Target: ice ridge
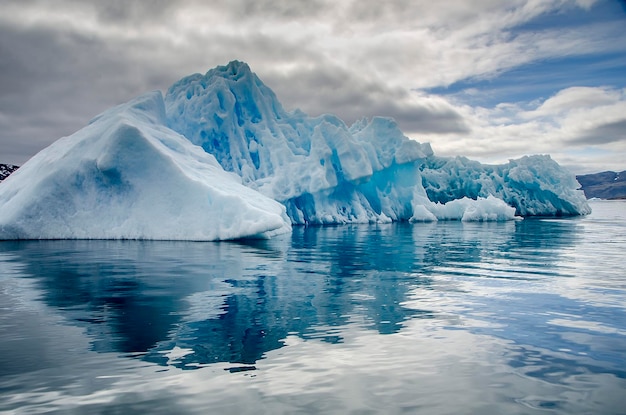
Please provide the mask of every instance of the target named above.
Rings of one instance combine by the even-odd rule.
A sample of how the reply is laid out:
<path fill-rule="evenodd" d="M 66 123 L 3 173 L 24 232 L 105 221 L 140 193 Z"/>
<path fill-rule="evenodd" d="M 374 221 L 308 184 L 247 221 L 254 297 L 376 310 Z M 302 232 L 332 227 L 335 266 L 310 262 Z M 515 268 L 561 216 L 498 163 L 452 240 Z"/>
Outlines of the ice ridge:
<path fill-rule="evenodd" d="M 284 204 L 293 224 L 316 224 L 410 220 L 463 219 L 463 214 L 453 217 L 442 213 L 441 204 L 465 198 L 475 200 L 493 197 L 506 203 L 492 206 L 496 212 L 509 204 L 518 215 L 574 215 L 590 213 L 589 207 L 573 176 L 547 156 L 526 157 L 501 166 L 488 166 L 463 158 L 444 158 L 435 156 L 429 144 L 409 139 L 401 131 L 393 119 L 380 117 L 360 120 L 350 127 L 333 114 L 311 117 L 298 110 L 287 112 L 272 91 L 242 62 L 234 61 L 210 70 L 205 75 L 197 74 L 181 79 L 168 90 L 165 97 L 167 125 L 215 156 L 224 168 L 239 175 L 246 185 Z M 513 215 L 494 215 L 511 219 Z"/>

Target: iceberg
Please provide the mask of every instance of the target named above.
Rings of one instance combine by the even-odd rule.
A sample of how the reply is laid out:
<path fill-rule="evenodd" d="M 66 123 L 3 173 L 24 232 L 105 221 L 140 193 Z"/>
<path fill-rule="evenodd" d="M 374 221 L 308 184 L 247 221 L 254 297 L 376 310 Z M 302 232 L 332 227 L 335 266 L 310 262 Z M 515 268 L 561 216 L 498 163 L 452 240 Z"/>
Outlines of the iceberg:
<path fill-rule="evenodd" d="M 272 91 L 242 62 L 235 62 L 183 78 L 170 87 L 165 95 L 153 91 L 109 110 L 93 119 L 88 126 L 44 149 L 0 184 L 0 239 L 120 239 L 221 240 L 254 237 L 264 238 L 291 231 L 291 224 L 328 224 L 406 221 L 418 222 L 444 220 L 481 221 L 510 220 L 525 216 L 585 215 L 591 211 L 575 177 L 547 156 L 529 156 L 498 166 L 484 165 L 463 157 L 447 158 L 436 156 L 428 143 L 420 143 L 405 136 L 393 119 L 382 117 L 362 119 L 349 126 L 333 114 L 311 117 L 299 110 L 287 112 Z"/>
<path fill-rule="evenodd" d="M 291 228 L 284 206 L 241 184 L 239 177 L 223 170 L 215 158 L 165 126 L 165 108 L 162 93 L 156 91 L 114 108 L 93 119 L 89 125 L 70 136 L 60 139 L 33 157 L 0 185 L 0 239 L 155 239 L 178 240 L 220 240 L 247 237 L 268 237 L 279 232 L 289 232 Z"/>
<path fill-rule="evenodd" d="M 298 110 L 286 112 L 273 92 L 242 62 L 234 61 L 210 70 L 205 75 L 195 74 L 182 79 L 170 87 L 165 97 L 168 126 L 215 156 L 224 168 L 240 176 L 244 184 L 285 205 L 289 216 L 294 224 L 333 224 L 337 223 L 442 220 L 507 220 L 519 216 L 545 215 L 550 216 L 588 214 L 590 209 L 574 177 L 547 156 L 526 157 L 502 166 L 488 166 L 463 158 L 444 158 L 435 156 L 430 145 L 406 138 L 393 119 L 380 117 L 359 120 L 350 127 L 334 115 L 311 117 Z M 457 201 L 447 208 L 441 205 Z"/>
<path fill-rule="evenodd" d="M 590 214 L 591 210 L 575 176 L 561 167 L 548 155 L 534 155 L 520 158 L 501 165 L 486 165 L 461 157 L 449 158 L 429 157 L 420 168 L 423 184 L 430 200 L 441 203 L 447 203 L 463 197 L 474 199 L 494 196 L 514 208 L 517 216 L 569 216 Z"/>

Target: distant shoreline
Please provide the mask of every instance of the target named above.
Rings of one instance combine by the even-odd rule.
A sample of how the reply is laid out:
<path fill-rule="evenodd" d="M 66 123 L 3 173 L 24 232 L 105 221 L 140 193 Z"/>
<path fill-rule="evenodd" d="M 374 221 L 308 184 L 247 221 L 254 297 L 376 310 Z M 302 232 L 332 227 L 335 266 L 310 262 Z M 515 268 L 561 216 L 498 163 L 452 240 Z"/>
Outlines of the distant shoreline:
<path fill-rule="evenodd" d="M 11 174 L 19 168 L 19 166 L 8 164 L 0 164 L 0 182 L 1 182 L 5 179 Z"/>
<path fill-rule="evenodd" d="M 599 173 L 582 175 L 575 176 L 581 185 L 581 189 L 585 192 L 585 196 L 589 199 L 595 198 L 609 200 L 619 200 L 626 199 L 626 171 L 618 172 L 607 171 Z"/>

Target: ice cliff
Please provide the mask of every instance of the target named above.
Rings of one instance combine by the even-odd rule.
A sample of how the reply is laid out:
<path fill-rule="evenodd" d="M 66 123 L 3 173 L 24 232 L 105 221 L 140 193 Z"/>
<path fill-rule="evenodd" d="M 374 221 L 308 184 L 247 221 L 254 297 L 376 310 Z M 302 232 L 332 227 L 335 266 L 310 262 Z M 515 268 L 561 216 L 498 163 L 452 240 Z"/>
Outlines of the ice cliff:
<path fill-rule="evenodd" d="M 435 156 L 429 145 L 406 138 L 392 119 L 377 117 L 348 126 L 334 115 L 310 117 L 300 111 L 286 112 L 274 94 L 244 63 L 236 62 L 184 78 L 170 87 L 164 98 L 160 92 L 149 93 L 97 116 L 87 127 L 41 151 L 0 185 L 0 239 L 81 238 L 122 239 L 169 239 L 212 240 L 268 236 L 289 230 L 291 224 L 328 224 L 360 222 L 459 220 L 507 220 L 519 215 L 577 215 L 591 212 L 575 178 L 547 156 L 525 157 L 500 166 L 488 166 L 463 158 L 444 158 Z"/>

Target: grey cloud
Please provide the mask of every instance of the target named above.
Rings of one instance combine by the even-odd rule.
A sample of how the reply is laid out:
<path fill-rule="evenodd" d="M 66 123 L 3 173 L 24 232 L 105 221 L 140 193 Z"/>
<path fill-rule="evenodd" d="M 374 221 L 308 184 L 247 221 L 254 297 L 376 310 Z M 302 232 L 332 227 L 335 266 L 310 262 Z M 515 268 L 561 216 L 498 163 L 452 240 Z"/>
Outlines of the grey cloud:
<path fill-rule="evenodd" d="M 3 162 L 22 163 L 27 158 L 59 137 L 71 134 L 83 126 L 95 115 L 108 108 L 161 85 L 149 85 L 161 83 L 166 77 L 161 69 L 164 65 L 149 65 L 139 66 L 127 56 L 126 51 L 118 45 L 106 43 L 100 39 L 86 37 L 73 33 L 42 28 L 23 30 L 0 25 L 0 50 L 2 57 L 0 68 L 0 153 Z M 12 155 L 10 160 L 5 159 Z"/>
<path fill-rule="evenodd" d="M 402 22 L 417 17 L 424 6 L 411 0 L 388 0 L 383 2 L 376 0 L 362 0 L 352 2 L 349 9 L 349 13 L 356 21 L 394 22 Z"/>
<path fill-rule="evenodd" d="M 142 1 L 112 0 L 104 1 L 92 0 L 88 3 L 95 8 L 98 16 L 102 21 L 122 24 L 149 21 L 167 20 L 172 12 L 182 7 L 190 7 L 196 9 L 209 9 L 213 11 L 218 11 L 224 15 L 237 19 L 255 17 L 281 19 L 306 18 L 310 19 L 321 13 L 325 8 L 324 0 L 216 0 L 209 2 L 201 0 L 146 0 Z M 85 0 L 64 0 L 70 3 L 85 4 Z"/>
<path fill-rule="evenodd" d="M 626 141 L 626 119 L 618 121 L 602 124 L 574 137 L 569 142 L 573 144 L 594 145 L 598 145 L 607 144 L 620 141 Z"/>
<path fill-rule="evenodd" d="M 145 0 L 139 1 L 117 0 L 109 0 L 105 1 L 93 1 L 92 3 L 96 8 L 98 15 L 103 21 L 118 22 L 135 22 L 145 20 L 161 19 L 167 17 L 170 12 L 178 5 L 178 2 L 170 0 Z M 84 3 L 84 0 L 79 1 L 75 3 Z"/>
<path fill-rule="evenodd" d="M 22 30 L 4 27 L 0 27 L 0 48 L 3 58 L 0 67 L 0 97 L 4 97 L 8 94 L 22 92 L 37 94 L 49 86 L 65 81 L 69 75 L 74 75 L 76 66 L 89 61 L 97 61 L 100 56 L 103 45 L 88 39 L 78 37 L 72 34 L 65 34 L 44 29 Z"/>
<path fill-rule="evenodd" d="M 281 64 L 292 64 L 305 65 L 322 59 L 318 52 L 312 50 L 307 44 L 280 37 L 259 33 L 252 36 L 241 34 L 233 33 L 231 34 L 215 34 L 211 42 L 207 44 L 206 39 L 197 35 L 190 40 L 190 53 L 194 49 L 201 52 L 202 62 L 209 65 L 205 70 L 220 64 L 225 64 L 232 59 L 243 60 L 250 64 L 253 71 L 258 71 L 264 68 L 274 68 Z"/>
<path fill-rule="evenodd" d="M 52 143 L 54 139 L 40 137 L 47 131 L 54 129 L 55 125 L 42 125 L 42 123 L 30 126 L 26 125 L 16 126 L 14 122 L 8 123 L 0 122 L 0 129 L 4 130 L 0 137 L 0 162 L 18 165 L 22 164 L 29 158 L 45 147 Z"/>
<path fill-rule="evenodd" d="M 386 116 L 394 118 L 405 133 L 469 133 L 469 128 L 460 115 L 450 107 L 437 107 L 410 100 L 406 90 L 388 88 L 384 84 L 366 79 L 357 72 L 350 72 L 329 64 L 322 64 L 318 66 L 305 68 L 287 75 L 270 71 L 263 79 L 276 93 L 278 97 L 287 108 L 299 108 L 311 115 L 320 115 L 326 113 L 333 113 L 349 124 L 363 117 Z"/>
<path fill-rule="evenodd" d="M 158 20 L 163 20 L 169 17 L 171 11 L 182 4 L 192 3 L 192 0 L 143 0 L 139 1 L 117 0 L 109 0 L 105 1 L 97 0 L 55 0 L 53 3 L 48 0 L 2 0 L 7 4 L 17 5 L 22 8 L 44 10 L 52 8 L 56 11 L 70 16 L 79 10 L 93 12 L 98 20 L 107 24 L 125 24 L 130 23 L 134 24 Z"/>
<path fill-rule="evenodd" d="M 254 71 L 279 61 L 286 62 L 313 59 L 314 54 L 296 44 L 261 35 L 249 38 L 239 34 L 215 36 L 212 43 L 201 37 L 191 38 L 188 43 L 181 45 L 159 43 L 150 37 L 122 41 L 81 34 L 66 28 L 40 27 L 23 28 L 0 24 L 0 158 L 0 162 L 22 163 L 29 157 L 61 136 L 69 135 L 85 125 L 91 118 L 106 109 L 150 90 L 165 89 L 178 79 L 195 71 L 202 72 L 233 59 L 250 60 Z"/>
<path fill-rule="evenodd" d="M 440 32 L 452 30 L 454 28 L 465 27 L 475 23 L 482 18 L 489 18 L 497 15 L 502 16 L 509 10 L 520 7 L 520 4 L 511 4 L 497 0 L 477 0 L 471 1 L 441 0 L 434 2 L 422 2 L 411 0 L 389 0 L 385 1 L 373 0 L 362 0 L 352 2 L 348 14 L 357 21 L 369 23 L 373 23 L 376 27 L 396 27 L 401 24 L 410 24 L 411 26 L 434 27 Z"/>
<path fill-rule="evenodd" d="M 446 109 L 430 108 L 426 106 L 416 106 L 412 107 L 406 107 L 396 108 L 395 111 L 391 111 L 389 116 L 395 118 L 403 131 L 408 134 L 415 133 L 440 133 L 445 134 L 450 133 L 467 134 L 472 131 L 461 115 L 452 109 Z"/>
<path fill-rule="evenodd" d="M 325 6 L 324 1 L 314 0 L 240 0 L 232 1 L 226 2 L 234 13 L 246 16 L 256 15 L 259 16 L 270 16 L 289 19 L 290 18 L 304 17 L 311 18 L 321 13 Z"/>

